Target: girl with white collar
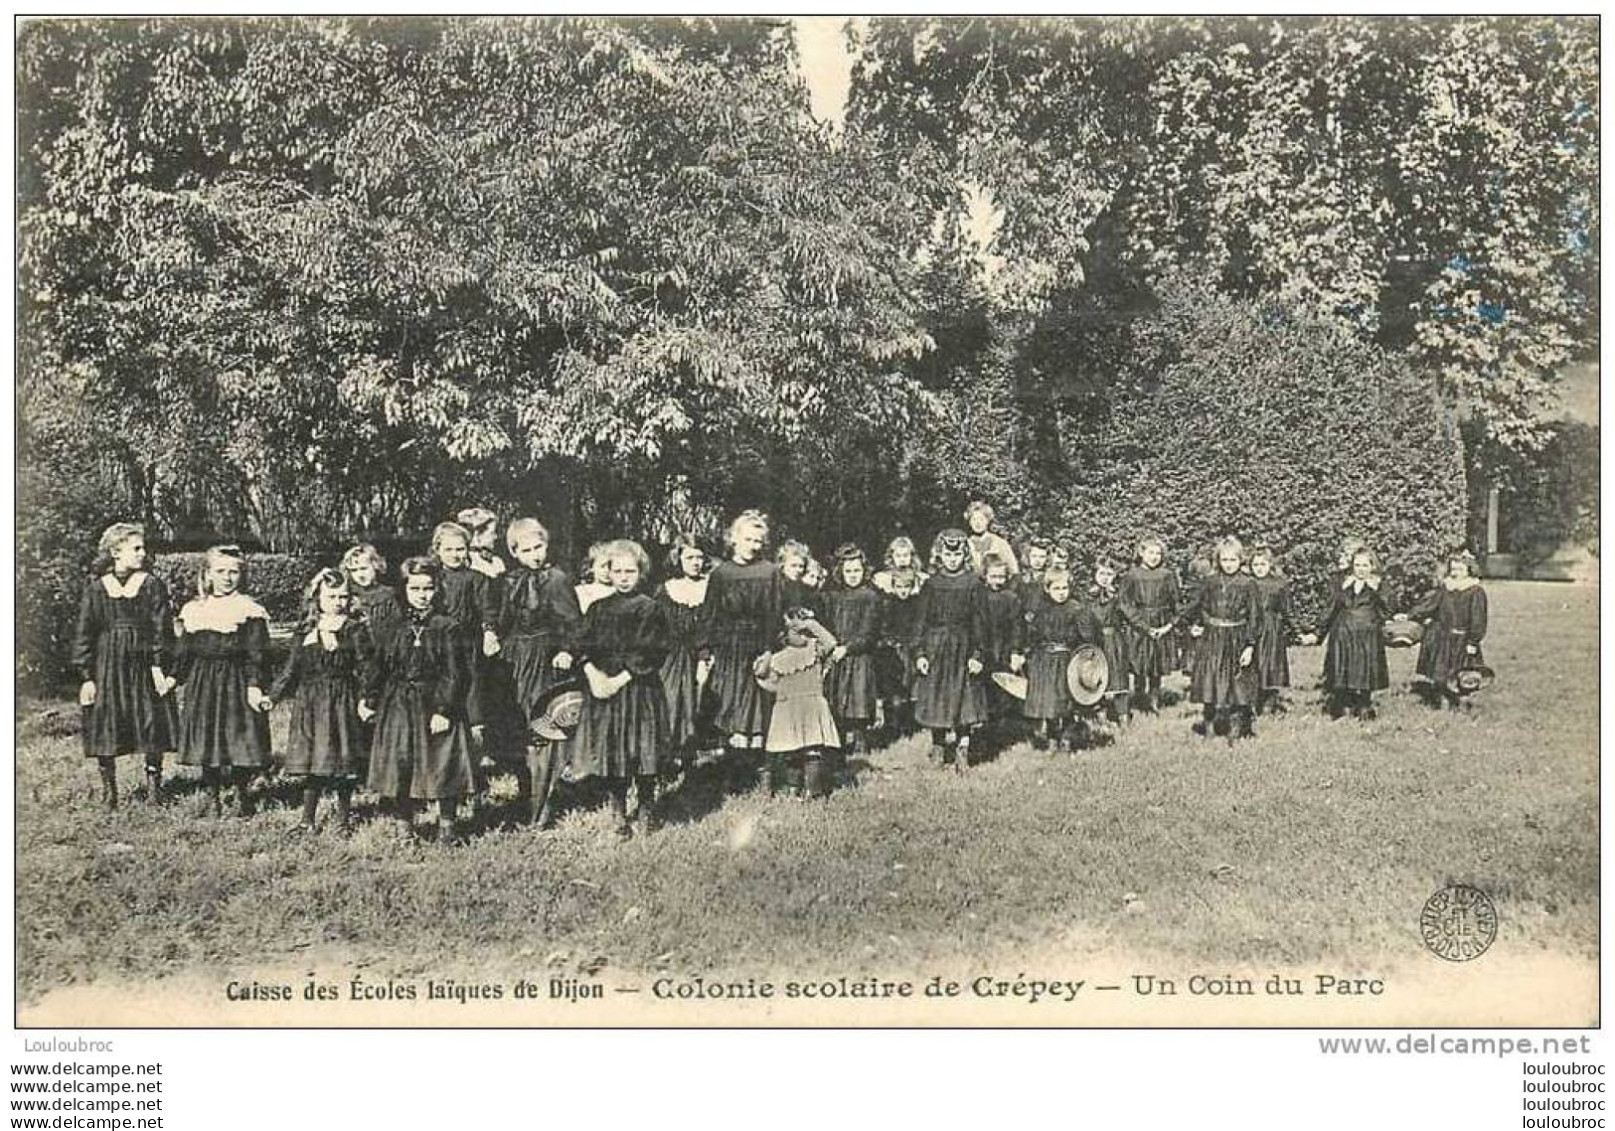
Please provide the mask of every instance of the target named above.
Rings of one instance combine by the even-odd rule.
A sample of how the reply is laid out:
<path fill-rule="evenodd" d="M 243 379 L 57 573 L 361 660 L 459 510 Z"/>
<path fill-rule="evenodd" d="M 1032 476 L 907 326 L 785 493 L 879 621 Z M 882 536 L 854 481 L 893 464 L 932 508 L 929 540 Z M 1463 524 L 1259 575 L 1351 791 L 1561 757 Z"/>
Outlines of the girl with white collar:
<path fill-rule="evenodd" d="M 179 745 L 181 763 L 199 767 L 216 816 L 222 811 L 220 793 L 223 778 L 229 776 L 235 786 L 238 813 L 245 818 L 254 812 L 249 792 L 250 779 L 269 765 L 268 699 L 264 667 L 268 643 L 268 612 L 243 591 L 245 556 L 234 545 L 219 545 L 206 551 L 199 577 L 198 596 L 183 607 L 175 624 L 178 637 L 176 680 L 186 686 Z"/>
<path fill-rule="evenodd" d="M 1458 670 L 1482 663 L 1481 642 L 1487 630 L 1488 599 L 1476 575 L 1476 559 L 1467 549 L 1449 556 L 1445 576 L 1435 590 L 1408 614 L 1397 614 L 1397 620 L 1413 619 L 1425 624 L 1416 669 L 1421 697 L 1429 706 L 1440 709 L 1445 703 L 1457 707 L 1460 698 L 1449 687 Z"/>
<path fill-rule="evenodd" d="M 1379 559 L 1371 548 L 1363 545 L 1352 552 L 1348 573 L 1337 584 L 1331 606 L 1315 634 L 1327 638 L 1323 678 L 1329 715 L 1339 719 L 1348 709 L 1354 718 L 1367 721 L 1376 717 L 1371 694 L 1390 687 L 1382 625 L 1390 616 L 1391 599 L 1381 577 Z"/>
<path fill-rule="evenodd" d="M 101 535 L 95 576 L 87 585 L 80 604 L 73 658 L 82 678 L 79 699 L 83 714 L 83 752 L 98 761 L 104 807 L 117 808 L 116 758 L 131 754 L 145 755 L 148 802 L 159 801 L 163 754 L 173 748 L 178 725 L 170 691 L 174 683 L 164 669 L 171 664 L 172 614 L 168 593 L 160 580 L 145 571 L 144 529 L 139 524 L 117 522 Z"/>
<path fill-rule="evenodd" d="M 302 633 L 268 694 L 271 705 L 294 693 L 297 697 L 289 729 L 283 771 L 304 780 L 302 827 L 314 831 L 320 796 L 330 786 L 337 795 L 339 828 L 345 834 L 350 828 L 351 798 L 367 754 L 367 734 L 357 712 L 372 644 L 366 621 L 354 614 L 348 581 L 342 572 L 330 568 L 318 571 L 305 587 Z"/>

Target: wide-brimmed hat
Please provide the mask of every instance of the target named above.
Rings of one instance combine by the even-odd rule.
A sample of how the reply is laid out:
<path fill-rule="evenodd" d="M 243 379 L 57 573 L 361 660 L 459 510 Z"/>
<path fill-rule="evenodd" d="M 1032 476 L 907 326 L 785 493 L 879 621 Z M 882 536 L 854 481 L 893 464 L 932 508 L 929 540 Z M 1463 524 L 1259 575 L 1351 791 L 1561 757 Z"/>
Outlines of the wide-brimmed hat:
<path fill-rule="evenodd" d="M 1066 668 L 1066 679 L 1069 692 L 1078 706 L 1093 706 L 1103 699 L 1108 688 L 1110 676 L 1110 665 L 1104 652 L 1094 645 L 1082 645 L 1075 650 Z"/>
<path fill-rule="evenodd" d="M 1490 686 L 1495 680 L 1495 671 L 1482 663 L 1471 663 L 1460 669 L 1448 680 L 1447 689 L 1450 693 L 1460 697 L 1473 694 Z"/>
<path fill-rule="evenodd" d="M 1027 694 L 1028 681 L 1026 677 L 1007 671 L 998 671 L 991 673 L 990 678 L 997 686 L 1010 696 L 1023 701 Z"/>
<path fill-rule="evenodd" d="M 582 679 L 571 677 L 555 684 L 541 693 L 533 708 L 533 717 L 529 727 L 532 737 L 544 741 L 562 741 L 578 726 L 585 700 Z"/>
<path fill-rule="evenodd" d="M 1383 629 L 1384 642 L 1390 647 L 1411 647 L 1422 641 L 1423 627 L 1419 622 L 1411 620 L 1393 620 L 1385 622 Z"/>

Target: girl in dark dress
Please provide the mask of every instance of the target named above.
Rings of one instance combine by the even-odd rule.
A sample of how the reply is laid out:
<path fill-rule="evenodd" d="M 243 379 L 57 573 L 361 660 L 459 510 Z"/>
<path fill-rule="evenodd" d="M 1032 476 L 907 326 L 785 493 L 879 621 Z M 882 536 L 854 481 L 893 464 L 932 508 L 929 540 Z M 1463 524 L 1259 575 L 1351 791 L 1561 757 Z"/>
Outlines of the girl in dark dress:
<path fill-rule="evenodd" d="M 1377 716 L 1372 704 L 1372 692 L 1390 687 L 1382 625 L 1390 616 L 1390 597 L 1381 579 L 1377 554 L 1365 546 L 1353 554 L 1350 573 L 1336 589 L 1330 607 L 1315 633 L 1325 639 L 1324 685 L 1329 715 L 1338 719 L 1349 709 L 1354 718 L 1370 721 Z"/>
<path fill-rule="evenodd" d="M 659 588 L 656 599 L 662 604 L 672 634 L 670 649 L 660 675 L 668 704 L 670 756 L 693 765 L 703 736 L 702 693 L 712 663 L 705 650 L 709 630 L 706 622 L 708 581 L 706 555 L 691 535 L 681 535 L 671 548 L 667 561 L 672 575 Z"/>
<path fill-rule="evenodd" d="M 1045 597 L 1030 614 L 1024 639 L 1024 652 L 1013 657 L 1013 667 L 1026 670 L 1027 690 L 1022 713 L 1035 724 L 1033 743 L 1036 749 L 1070 750 L 1073 737 L 1070 727 L 1076 708 L 1068 686 L 1067 672 L 1074 650 L 1081 645 L 1101 643 L 1100 626 L 1091 609 L 1071 599 L 1071 576 L 1065 571 L 1051 567 L 1044 573 Z"/>
<path fill-rule="evenodd" d="M 920 592 L 915 613 L 915 716 L 917 724 L 932 730 L 932 759 L 944 765 L 951 757 L 956 770 L 962 774 L 967 769 L 971 732 L 987 720 L 986 700 L 981 678 L 984 668 L 982 649 L 985 633 L 982 580 L 969 568 L 967 538 L 962 530 L 950 529 L 938 534 L 933 543 L 931 557 L 932 572 Z"/>
<path fill-rule="evenodd" d="M 862 549 L 850 542 L 837 549 L 829 587 L 824 594 L 825 626 L 837 642 L 832 652 L 824 691 L 839 729 L 843 747 L 856 756 L 866 753 L 866 732 L 876 719 L 879 694 L 875 668 L 875 651 L 881 636 L 884 599 L 869 581 L 868 561 Z"/>
<path fill-rule="evenodd" d="M 531 819 L 542 828 L 551 824 L 551 795 L 561 761 L 558 744 L 532 735 L 528 727 L 542 712 L 537 708 L 541 696 L 573 671 L 575 642 L 582 618 L 572 581 L 563 570 L 548 563 L 549 535 L 547 529 L 535 519 L 526 516 L 510 523 L 505 539 L 516 564 L 499 579 L 501 595 L 495 610 L 495 628 L 500 650 L 489 662 L 501 668 L 498 679 L 508 684 L 524 737 L 517 739 L 525 748 L 525 766 L 518 776 L 519 795 L 528 799 Z"/>
<path fill-rule="evenodd" d="M 1267 546 L 1258 546 L 1253 549 L 1250 560 L 1251 574 L 1258 594 L 1258 630 L 1255 659 L 1258 693 L 1256 713 L 1267 711 L 1276 714 L 1284 713 L 1283 691 L 1290 686 L 1288 647 L 1292 632 L 1287 579 L 1273 570 L 1273 554 Z"/>
<path fill-rule="evenodd" d="M 898 536 L 890 542 L 884 557 L 884 568 L 874 575 L 873 584 L 885 601 L 882 616 L 883 633 L 875 662 L 886 729 L 894 736 L 910 733 L 913 726 L 913 688 L 915 675 L 913 665 L 914 621 L 918 595 L 927 576 L 917 565 L 915 544 L 905 536 Z"/>
<path fill-rule="evenodd" d="M 364 543 L 350 547 L 344 554 L 339 565 L 348 582 L 351 604 L 350 613 L 366 622 L 373 628 L 389 618 L 398 614 L 399 609 L 396 592 L 382 581 L 386 571 L 386 561 L 372 544 Z"/>
<path fill-rule="evenodd" d="M 440 567 L 441 611 L 456 623 L 473 659 L 466 704 L 467 716 L 472 722 L 471 736 L 479 754 L 506 768 L 514 766 L 521 777 L 526 751 L 526 722 L 519 709 L 510 668 L 501 656 L 502 646 L 497 631 L 501 585 L 483 558 L 482 568 L 472 568 L 472 534 L 457 522 L 444 522 L 435 527 L 430 548 Z"/>
<path fill-rule="evenodd" d="M 673 640 L 664 607 L 653 598 L 637 591 L 650 566 L 644 551 L 635 541 L 617 540 L 605 548 L 614 592 L 592 604 L 581 625 L 578 654 L 587 683 L 587 694 L 572 749 L 573 778 L 599 777 L 607 786 L 617 835 L 650 832 L 658 776 L 668 753 L 667 704 L 660 673 Z M 630 783 L 636 785 L 637 803 L 633 826 L 628 823 L 627 794 Z"/>
<path fill-rule="evenodd" d="M 1026 616 L 1024 600 L 1018 589 L 1010 584 L 1011 571 L 1007 562 L 995 554 L 989 553 L 983 557 L 982 574 L 984 584 L 982 657 L 986 673 L 1010 671 L 1011 657 L 1022 650 Z M 995 748 L 1012 740 L 1012 730 L 1023 716 L 1019 702 L 988 679 L 984 684 L 988 713 L 994 733 L 992 740 Z"/>
<path fill-rule="evenodd" d="M 1193 627 L 1197 642 L 1190 686 L 1191 700 L 1202 705 L 1204 717 L 1193 726 L 1196 733 L 1208 737 L 1214 734 L 1227 734 L 1230 740 L 1252 736 L 1252 710 L 1256 696 L 1253 665 L 1257 635 L 1258 601 L 1254 581 L 1242 572 L 1244 549 L 1236 538 L 1223 538 L 1215 547 L 1216 570 L 1196 586 L 1190 603 L 1178 620 Z"/>
<path fill-rule="evenodd" d="M 1098 622 L 1101 634 L 1100 643 L 1109 667 L 1109 687 L 1106 695 L 1108 715 L 1114 723 L 1130 722 L 1132 693 L 1130 671 L 1129 626 L 1121 610 L 1116 588 L 1117 570 L 1109 560 L 1101 560 L 1095 567 L 1093 583 L 1088 592 L 1088 605 Z"/>
<path fill-rule="evenodd" d="M 368 753 L 367 735 L 358 715 L 371 648 L 370 634 L 365 621 L 353 615 L 350 590 L 343 572 L 322 568 L 306 586 L 300 636 L 268 694 L 270 707 L 295 693 L 283 770 L 304 781 L 302 825 L 313 832 L 321 793 L 330 786 L 337 795 L 339 828 L 346 833 L 350 827 L 351 797 Z"/>
<path fill-rule="evenodd" d="M 713 726 L 734 751 L 761 751 L 773 698 L 759 686 L 752 672 L 757 657 L 769 651 L 784 612 L 785 579 L 778 567 L 763 556 L 769 529 L 767 516 L 756 510 L 746 510 L 735 519 L 726 535 L 731 558 L 718 564 L 709 578 L 706 600 L 712 666 L 709 681 L 714 708 Z M 731 775 L 754 769 L 755 752 L 731 756 Z"/>
<path fill-rule="evenodd" d="M 1043 578 L 1049 566 L 1053 546 L 1046 538 L 1034 537 L 1027 542 L 1023 549 L 1023 560 L 1025 567 L 1016 582 L 1015 589 L 1021 600 L 1024 613 L 1029 613 L 1044 599 Z"/>
<path fill-rule="evenodd" d="M 1438 709 L 1445 705 L 1457 707 L 1460 701 L 1449 685 L 1454 676 L 1467 665 L 1483 663 L 1481 644 L 1487 629 L 1488 605 L 1487 596 L 1475 574 L 1476 561 L 1473 555 L 1464 550 L 1448 559 L 1446 575 L 1439 586 L 1411 611 L 1411 618 L 1425 624 L 1416 667 L 1419 694 L 1427 705 Z M 1398 614 L 1395 619 L 1408 619 L 1408 615 Z"/>
<path fill-rule="evenodd" d="M 238 813 L 245 818 L 254 812 L 249 787 L 252 777 L 268 766 L 270 749 L 267 708 L 265 659 L 268 645 L 268 614 L 260 604 L 242 591 L 245 558 L 236 546 L 214 546 L 205 553 L 199 581 L 199 596 L 185 604 L 176 621 L 177 641 L 175 679 L 185 687 L 179 746 L 181 763 L 199 767 L 216 816 L 222 811 L 220 788 L 226 774 L 235 784 Z"/>
<path fill-rule="evenodd" d="M 417 557 L 406 560 L 400 569 L 400 615 L 378 628 L 366 673 L 364 699 L 358 711 L 362 718 L 375 718 L 367 784 L 392 808 L 405 836 L 412 830 L 415 802 L 436 800 L 438 804 L 439 843 L 454 843 L 458 799 L 475 790 L 475 770 L 466 704 L 474 661 L 472 645 L 456 620 L 438 610 L 440 566 L 433 558 Z"/>
<path fill-rule="evenodd" d="M 1178 667 L 1178 651 L 1174 628 L 1181 602 L 1178 578 L 1165 563 L 1165 545 L 1158 537 L 1147 536 L 1137 545 L 1138 563 L 1123 575 L 1117 589 L 1117 609 L 1129 629 L 1127 647 L 1132 688 L 1143 710 L 1152 712 L 1158 709 L 1162 677 Z"/>
<path fill-rule="evenodd" d="M 105 808 L 117 808 L 116 758 L 131 754 L 144 755 L 148 802 L 160 801 L 163 754 L 174 748 L 178 727 L 171 690 L 174 682 L 165 669 L 172 667 L 172 610 L 166 589 L 159 579 L 145 572 L 144 530 L 139 524 L 121 523 L 111 526 L 101 535 L 94 579 L 85 587 L 78 616 L 73 659 L 82 681 L 79 696 L 83 717 L 83 755 L 97 759 Z"/>

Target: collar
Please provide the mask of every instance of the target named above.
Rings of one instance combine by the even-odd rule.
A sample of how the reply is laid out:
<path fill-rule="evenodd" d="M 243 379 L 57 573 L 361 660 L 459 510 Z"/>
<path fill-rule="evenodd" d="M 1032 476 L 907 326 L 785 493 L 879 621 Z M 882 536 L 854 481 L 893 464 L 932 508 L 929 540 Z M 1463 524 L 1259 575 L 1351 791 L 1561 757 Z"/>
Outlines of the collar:
<path fill-rule="evenodd" d="M 117 599 L 128 599 L 137 595 L 148 575 L 145 571 L 134 571 L 120 584 L 114 573 L 108 572 L 99 579 L 108 596 Z"/>
<path fill-rule="evenodd" d="M 208 631 L 231 633 L 237 631 L 249 620 L 258 619 L 268 621 L 267 611 L 255 600 L 243 593 L 236 593 L 226 597 L 209 596 L 196 598 L 186 604 L 176 619 L 186 632 Z"/>
<path fill-rule="evenodd" d="M 1471 575 L 1461 579 L 1448 577 L 1443 579 L 1443 587 L 1449 591 L 1456 592 L 1465 591 L 1478 585 L 1479 579 Z"/>

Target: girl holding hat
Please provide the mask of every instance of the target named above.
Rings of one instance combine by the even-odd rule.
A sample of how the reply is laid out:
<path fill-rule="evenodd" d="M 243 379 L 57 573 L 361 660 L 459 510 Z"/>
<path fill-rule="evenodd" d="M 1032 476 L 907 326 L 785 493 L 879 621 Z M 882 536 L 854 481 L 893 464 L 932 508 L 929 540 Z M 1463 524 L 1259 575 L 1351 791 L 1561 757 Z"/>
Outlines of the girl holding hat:
<path fill-rule="evenodd" d="M 496 583 L 501 595 L 495 606 L 494 630 L 502 647 L 492 662 L 502 669 L 500 684 L 509 688 L 523 733 L 516 741 L 523 745 L 525 761 L 517 781 L 529 802 L 531 819 L 542 828 L 550 824 L 550 796 L 559 765 L 558 743 L 534 739 L 529 725 L 540 715 L 539 701 L 551 687 L 573 674 L 575 642 L 582 617 L 570 577 L 548 561 L 549 532 L 536 518 L 522 517 L 511 522 L 506 531 L 507 546 L 515 563 Z"/>
<path fill-rule="evenodd" d="M 1036 749 L 1070 750 L 1072 745 L 1071 725 L 1076 708 L 1066 676 L 1074 651 L 1083 644 L 1098 645 L 1101 640 L 1101 628 L 1091 609 L 1071 599 L 1072 579 L 1067 571 L 1050 568 L 1044 575 L 1044 600 L 1029 616 L 1025 636 L 1025 651 L 1012 656 L 1011 667 L 1017 671 L 1024 667 L 1027 675 L 1027 691 L 1022 713 L 1036 725 L 1032 743 Z"/>
<path fill-rule="evenodd" d="M 1244 548 L 1237 538 L 1225 537 L 1215 545 L 1215 570 L 1197 586 L 1191 603 L 1178 618 L 1180 624 L 1192 624 L 1201 630 L 1189 687 L 1192 701 L 1202 704 L 1203 717 L 1194 727 L 1196 733 L 1208 737 L 1218 732 L 1229 734 L 1230 740 L 1253 735 L 1251 717 L 1256 695 L 1253 665 L 1258 628 L 1258 595 L 1252 578 L 1241 572 L 1244 562 Z"/>
<path fill-rule="evenodd" d="M 1108 715 L 1113 722 L 1123 723 L 1131 720 L 1130 660 L 1128 644 L 1129 638 L 1128 626 L 1120 608 L 1116 588 L 1117 572 L 1114 564 L 1108 559 L 1101 559 L 1095 566 L 1093 582 L 1088 591 L 1088 605 L 1100 627 L 1100 641 L 1108 663 L 1109 683 L 1106 695 Z"/>
<path fill-rule="evenodd" d="M 944 764 L 951 755 L 957 772 L 966 771 L 971 731 L 987 720 L 986 697 L 981 678 L 984 667 L 982 648 L 985 632 L 982 580 L 969 568 L 967 538 L 963 531 L 951 528 L 938 534 L 933 543 L 931 557 L 932 572 L 916 600 L 914 635 L 916 680 L 914 693 L 916 723 L 933 731 L 932 759 Z"/>
<path fill-rule="evenodd" d="M 873 585 L 883 598 L 882 633 L 876 664 L 887 729 L 897 734 L 906 734 L 911 730 L 914 680 L 913 658 L 914 614 L 918 607 L 917 599 L 927 576 L 917 565 L 915 544 L 907 536 L 898 536 L 889 543 L 884 559 L 884 568 L 874 574 Z"/>
<path fill-rule="evenodd" d="M 103 803 L 108 810 L 117 808 L 116 758 L 134 753 L 144 755 L 149 803 L 159 801 L 163 754 L 174 747 L 178 725 L 167 667 L 171 667 L 172 613 L 167 590 L 158 578 L 147 573 L 143 526 L 117 522 L 101 535 L 94 578 L 86 586 L 80 603 L 73 657 L 82 679 L 79 700 L 83 713 L 83 753 L 98 760 Z"/>
<path fill-rule="evenodd" d="M 1009 565 L 995 554 L 988 554 L 983 561 L 983 620 L 984 632 L 981 647 L 984 665 L 989 676 L 1010 670 L 1012 657 L 1022 650 L 1026 618 L 1023 596 L 1012 584 Z M 1015 727 L 1023 714 L 1020 703 L 990 679 L 984 683 L 989 717 L 996 732 Z M 1013 739 L 1006 734 L 994 734 L 994 745 L 1006 744 Z"/>
<path fill-rule="evenodd" d="M 1408 614 L 1397 614 L 1396 620 L 1413 619 L 1426 625 L 1416 666 L 1419 694 L 1426 704 L 1438 709 L 1445 704 L 1458 706 L 1459 698 L 1450 686 L 1457 673 L 1466 667 L 1482 663 L 1481 642 L 1487 630 L 1488 603 L 1487 596 L 1476 575 L 1476 559 L 1466 549 L 1449 556 L 1445 575 L 1436 589 Z"/>
<path fill-rule="evenodd" d="M 1250 568 L 1258 599 L 1258 632 L 1254 665 L 1257 679 L 1258 697 L 1255 707 L 1258 714 L 1266 710 L 1276 714 L 1284 712 L 1282 693 L 1290 684 L 1288 647 L 1292 631 L 1287 578 L 1274 569 L 1273 553 L 1269 547 L 1260 544 L 1251 551 Z"/>
<path fill-rule="evenodd" d="M 1382 625 L 1390 616 L 1390 599 L 1380 576 L 1379 561 L 1374 551 L 1364 545 L 1353 552 L 1349 574 L 1337 585 L 1330 608 L 1316 630 L 1316 636 L 1327 637 L 1323 679 L 1328 709 L 1331 718 L 1339 718 L 1349 709 L 1354 718 L 1373 720 L 1372 692 L 1390 687 Z"/>

